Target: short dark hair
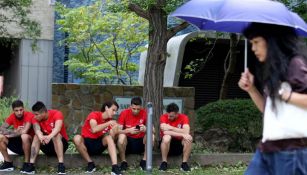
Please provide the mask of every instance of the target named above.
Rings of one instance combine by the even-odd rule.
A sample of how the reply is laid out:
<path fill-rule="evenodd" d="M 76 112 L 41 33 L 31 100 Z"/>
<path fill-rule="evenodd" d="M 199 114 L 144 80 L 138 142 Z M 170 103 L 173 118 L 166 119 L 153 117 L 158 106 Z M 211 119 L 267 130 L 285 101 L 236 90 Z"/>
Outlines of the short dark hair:
<path fill-rule="evenodd" d="M 105 112 L 105 107 L 107 106 L 109 108 L 113 105 L 117 106 L 118 109 L 119 107 L 119 106 L 117 102 L 113 100 L 109 101 L 106 101 L 105 104 L 104 102 L 101 108 L 101 112 Z"/>
<path fill-rule="evenodd" d="M 131 105 L 142 105 L 142 99 L 139 97 L 133 97 L 131 100 Z"/>
<path fill-rule="evenodd" d="M 178 105 L 174 103 L 169 103 L 171 104 L 167 105 L 166 111 L 169 113 L 172 112 L 176 112 L 176 114 L 179 110 L 179 109 Z"/>
<path fill-rule="evenodd" d="M 12 105 L 12 109 L 16 108 L 17 107 L 24 107 L 24 105 L 22 101 L 20 100 L 17 100 L 13 101 Z"/>
<path fill-rule="evenodd" d="M 37 101 L 32 107 L 32 111 L 35 112 L 46 112 L 47 110 L 47 109 L 44 103 L 40 101 Z"/>

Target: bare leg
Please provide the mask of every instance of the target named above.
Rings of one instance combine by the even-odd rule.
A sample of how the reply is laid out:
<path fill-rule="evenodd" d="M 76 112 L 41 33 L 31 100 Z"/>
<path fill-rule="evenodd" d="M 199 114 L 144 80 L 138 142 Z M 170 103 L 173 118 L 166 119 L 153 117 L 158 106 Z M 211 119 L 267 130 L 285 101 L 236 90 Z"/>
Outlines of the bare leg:
<path fill-rule="evenodd" d="M 10 162 L 12 161 L 9 156 L 8 152 L 7 151 L 8 140 L 7 137 L 1 134 L 0 135 L 0 151 L 2 154 L 5 161 Z"/>
<path fill-rule="evenodd" d="M 125 155 L 127 143 L 127 136 L 125 134 L 121 134 L 118 136 L 117 147 L 118 145 L 119 154 L 121 161 L 126 161 Z"/>
<path fill-rule="evenodd" d="M 40 149 L 40 144 L 41 144 L 37 136 L 35 135 L 33 139 L 33 141 L 31 147 L 30 163 L 33 163 L 34 165 L 35 162 Z"/>
<path fill-rule="evenodd" d="M 22 146 L 24 153 L 24 157 L 26 163 L 27 161 L 27 164 L 30 160 L 31 146 L 32 141 L 32 137 L 28 134 L 23 134 L 21 136 L 22 142 Z"/>
<path fill-rule="evenodd" d="M 108 151 L 111 159 L 112 165 L 117 164 L 117 157 L 116 148 L 113 138 L 109 135 L 107 135 L 103 137 L 102 141 L 103 145 L 108 147 Z"/>
<path fill-rule="evenodd" d="M 84 159 L 88 162 L 92 162 L 92 160 L 89 155 L 87 151 L 87 149 L 84 143 L 84 140 L 82 136 L 80 135 L 76 135 L 75 137 L 74 135 L 73 141 L 76 147 L 76 148 Z"/>
<path fill-rule="evenodd" d="M 192 141 L 187 140 L 183 139 L 182 141 L 183 147 L 183 162 L 187 162 L 191 153 L 192 147 Z"/>
<path fill-rule="evenodd" d="M 144 156 L 143 155 L 143 160 L 147 160 L 147 145 L 146 141 L 147 143 L 146 138 L 146 134 L 143 139 L 143 143 L 145 147 Z M 154 135 L 153 133 L 152 136 L 153 139 L 152 140 L 153 145 L 151 146 L 154 146 L 154 140 L 155 142 Z"/>
<path fill-rule="evenodd" d="M 59 163 L 63 163 L 64 161 L 64 156 L 63 145 L 62 138 L 61 134 L 58 133 L 57 135 L 52 138 L 52 139 L 54 146 L 55 151 L 57 155 L 58 161 Z"/>
<path fill-rule="evenodd" d="M 163 161 L 167 162 L 167 158 L 169 151 L 171 139 L 171 136 L 169 135 L 164 135 L 162 139 L 161 146 L 162 161 Z"/>

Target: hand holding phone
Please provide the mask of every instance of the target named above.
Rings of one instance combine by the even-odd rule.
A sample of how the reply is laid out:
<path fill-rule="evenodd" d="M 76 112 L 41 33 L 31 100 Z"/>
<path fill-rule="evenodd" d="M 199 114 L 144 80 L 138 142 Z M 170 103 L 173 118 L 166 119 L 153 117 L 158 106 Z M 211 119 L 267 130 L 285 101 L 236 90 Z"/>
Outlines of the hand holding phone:
<path fill-rule="evenodd" d="M 138 125 L 137 125 L 134 127 L 138 130 L 140 130 L 140 126 Z"/>

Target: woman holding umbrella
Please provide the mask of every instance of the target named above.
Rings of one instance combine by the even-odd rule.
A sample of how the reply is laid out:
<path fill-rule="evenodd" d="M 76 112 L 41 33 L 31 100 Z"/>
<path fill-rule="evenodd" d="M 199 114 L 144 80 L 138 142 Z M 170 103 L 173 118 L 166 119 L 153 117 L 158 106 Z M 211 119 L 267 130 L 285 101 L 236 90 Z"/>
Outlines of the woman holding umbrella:
<path fill-rule="evenodd" d="M 263 136 L 254 156 L 245 173 L 247 175 L 288 175 L 307 174 L 307 57 L 306 48 L 299 40 L 294 28 L 278 25 L 255 23 L 251 23 L 243 32 L 250 42 L 254 53 L 260 63 L 257 67 L 257 80 L 259 80 L 261 87 L 264 91 L 260 91 L 255 87 L 254 75 L 247 69 L 242 74 L 238 84 L 240 88 L 248 93 L 257 107 L 263 114 L 264 119 Z"/>

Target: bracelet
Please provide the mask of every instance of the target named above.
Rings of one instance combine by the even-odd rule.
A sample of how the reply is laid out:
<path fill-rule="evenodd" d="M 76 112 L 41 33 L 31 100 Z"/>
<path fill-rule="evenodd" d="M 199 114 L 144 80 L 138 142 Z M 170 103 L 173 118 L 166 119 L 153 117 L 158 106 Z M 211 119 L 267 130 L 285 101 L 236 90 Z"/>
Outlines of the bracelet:
<path fill-rule="evenodd" d="M 287 103 L 288 103 L 291 97 L 292 93 L 292 92 L 291 90 L 289 97 L 284 101 Z"/>

